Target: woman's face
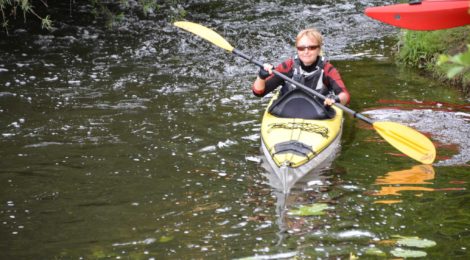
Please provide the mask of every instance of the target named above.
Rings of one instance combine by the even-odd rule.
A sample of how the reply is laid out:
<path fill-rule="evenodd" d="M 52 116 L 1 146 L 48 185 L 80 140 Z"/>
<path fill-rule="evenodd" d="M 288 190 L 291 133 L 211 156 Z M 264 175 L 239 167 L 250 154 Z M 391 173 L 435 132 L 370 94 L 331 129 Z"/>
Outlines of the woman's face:
<path fill-rule="evenodd" d="M 300 39 L 297 43 L 297 47 L 296 45 L 298 56 L 305 66 L 306 65 L 311 65 L 315 62 L 317 58 L 320 53 L 321 46 L 319 44 L 316 40 L 312 38 L 312 39 L 307 36 L 304 36 L 300 38 Z"/>

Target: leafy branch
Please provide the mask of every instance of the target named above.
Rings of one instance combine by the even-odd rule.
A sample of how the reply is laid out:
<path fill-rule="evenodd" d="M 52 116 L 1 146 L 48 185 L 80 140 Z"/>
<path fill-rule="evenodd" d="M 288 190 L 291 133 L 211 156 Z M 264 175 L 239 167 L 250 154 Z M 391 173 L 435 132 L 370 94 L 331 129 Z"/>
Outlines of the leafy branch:
<path fill-rule="evenodd" d="M 457 54 L 453 56 L 447 55 L 440 55 L 438 60 L 437 65 L 443 67 L 447 70 L 447 77 L 451 79 L 457 76 L 458 75 L 463 75 L 467 73 L 470 73 L 470 44 L 468 44 L 467 47 L 467 51 L 462 53 Z"/>
<path fill-rule="evenodd" d="M 42 29 L 52 30 L 52 22 L 49 15 L 43 17 L 36 13 L 32 4 L 32 0 L 0 0 L 0 13 L 2 17 L 2 25 L 8 35 L 9 18 L 12 17 L 16 19 L 18 11 L 22 11 L 24 22 L 28 14 L 32 14 L 41 21 Z M 42 0 L 40 1 L 46 8 L 48 7 L 47 2 Z"/>
<path fill-rule="evenodd" d="M 95 19 L 103 18 L 108 27 L 112 27 L 126 20 L 126 12 L 135 15 L 134 11 L 139 11 L 138 13 L 147 16 L 157 13 L 164 6 L 177 6 L 175 15 L 179 17 L 183 17 L 187 14 L 184 9 L 180 7 L 181 0 L 117 0 L 113 1 L 105 0 L 91 0 L 83 1 L 69 0 L 70 14 L 72 11 L 72 4 L 91 6 L 90 14 L 94 15 Z M 50 14 L 39 15 L 44 11 L 39 12 L 40 7 L 49 8 L 47 0 L 0 0 L 0 28 L 4 29 L 7 35 L 9 30 L 16 25 L 11 22 L 17 19 L 17 15 L 22 15 L 25 22 L 27 17 L 30 16 L 41 22 L 41 29 L 52 30 L 53 20 L 52 22 Z"/>

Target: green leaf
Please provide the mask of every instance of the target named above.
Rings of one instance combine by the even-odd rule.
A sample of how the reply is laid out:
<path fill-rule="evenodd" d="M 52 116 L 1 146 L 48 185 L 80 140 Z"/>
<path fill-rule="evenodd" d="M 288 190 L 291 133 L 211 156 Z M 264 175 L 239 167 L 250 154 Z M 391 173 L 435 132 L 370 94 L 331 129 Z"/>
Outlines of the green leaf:
<path fill-rule="evenodd" d="M 52 20 L 51 22 L 50 18 L 48 14 L 46 17 L 42 19 L 42 26 L 43 30 L 44 28 L 48 30 L 51 30 L 52 28 Z"/>
<path fill-rule="evenodd" d="M 456 76 L 458 74 L 463 71 L 465 67 L 463 66 L 457 66 L 450 68 L 447 72 L 447 76 L 448 78 L 452 78 Z"/>
<path fill-rule="evenodd" d="M 441 54 L 438 59 L 437 65 L 441 66 L 442 65 L 445 63 L 447 63 L 449 61 L 449 57 L 450 56 L 446 55 Z"/>
<path fill-rule="evenodd" d="M 412 250 L 408 250 L 400 248 L 397 248 L 389 252 L 395 257 L 412 258 L 416 258 L 423 257 L 427 256 L 427 253 L 423 251 Z"/>
<path fill-rule="evenodd" d="M 450 59 L 451 62 L 461 65 L 463 64 L 463 61 L 462 56 L 463 56 L 460 52 L 459 54 L 452 56 Z"/>
<path fill-rule="evenodd" d="M 470 45 L 467 45 L 467 51 L 463 53 L 462 54 L 462 58 L 461 56 L 462 63 L 468 66 L 470 65 Z"/>
<path fill-rule="evenodd" d="M 174 237 L 172 236 L 161 236 L 159 240 L 160 243 L 165 243 L 170 241 L 173 240 Z"/>
<path fill-rule="evenodd" d="M 366 248 L 365 255 L 372 256 L 380 256 L 385 257 L 386 255 L 386 253 L 381 250 L 377 248 L 368 248 L 367 250 Z"/>
<path fill-rule="evenodd" d="M 306 216 L 322 215 L 325 214 L 324 210 L 328 209 L 328 205 L 324 203 L 316 203 L 309 206 L 302 206 L 297 210 L 291 210 L 290 213 L 291 215 Z"/>
<path fill-rule="evenodd" d="M 32 8 L 32 6 L 29 1 L 30 0 L 21 0 L 20 3 L 21 8 L 24 13 L 30 12 Z"/>
<path fill-rule="evenodd" d="M 432 247 L 436 245 L 436 242 L 431 240 L 425 239 L 421 239 L 417 237 L 410 237 L 408 238 L 404 238 L 397 240 L 397 244 L 401 246 L 415 247 L 418 248 L 425 248 Z"/>

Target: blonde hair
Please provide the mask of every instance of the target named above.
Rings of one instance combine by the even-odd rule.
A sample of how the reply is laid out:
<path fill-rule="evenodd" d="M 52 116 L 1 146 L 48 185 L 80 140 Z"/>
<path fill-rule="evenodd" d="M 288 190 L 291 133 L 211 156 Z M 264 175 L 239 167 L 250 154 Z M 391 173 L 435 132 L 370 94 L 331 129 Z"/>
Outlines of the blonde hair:
<path fill-rule="evenodd" d="M 301 38 L 305 36 L 312 40 L 316 40 L 320 46 L 320 49 L 323 44 L 323 37 L 319 31 L 317 29 L 313 28 L 307 28 L 309 29 L 305 29 L 299 32 L 296 38 L 296 45 L 297 45 Z"/>

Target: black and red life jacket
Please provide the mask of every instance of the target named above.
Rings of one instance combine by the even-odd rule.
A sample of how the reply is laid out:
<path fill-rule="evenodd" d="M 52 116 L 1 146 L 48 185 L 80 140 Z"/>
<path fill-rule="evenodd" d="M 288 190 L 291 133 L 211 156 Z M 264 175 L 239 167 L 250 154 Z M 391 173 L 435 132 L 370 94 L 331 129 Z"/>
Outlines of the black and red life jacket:
<path fill-rule="evenodd" d="M 293 59 L 292 75 L 292 79 L 322 94 L 327 94 L 328 90 L 324 85 L 323 82 L 324 69 L 326 60 L 323 56 L 319 56 L 314 69 L 310 72 L 306 71 L 302 68 L 301 62 L 297 55 Z M 285 82 L 281 90 L 281 94 L 283 95 L 292 90 L 298 88 L 293 83 Z"/>
<path fill-rule="evenodd" d="M 286 81 L 282 87 L 281 92 L 278 99 L 274 101 L 269 110 L 270 113 L 280 117 L 289 117 L 309 119 L 322 119 L 333 118 L 336 112 L 330 107 L 326 107 L 323 105 L 323 101 L 318 100 L 316 97 L 293 84 Z M 324 58 L 320 56 L 314 69 L 308 72 L 302 69 L 301 63 L 298 57 L 296 55 L 293 59 L 292 75 L 292 79 L 324 95 L 326 95 L 329 91 L 323 83 L 323 78 L 325 62 Z"/>

